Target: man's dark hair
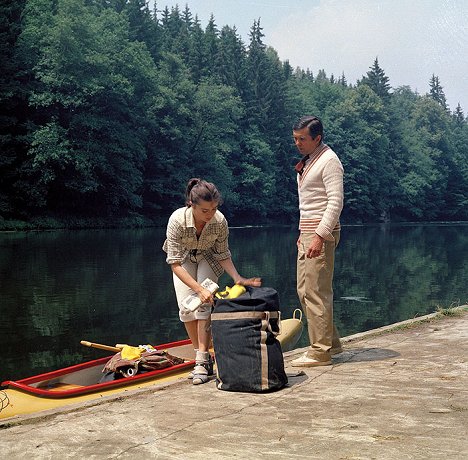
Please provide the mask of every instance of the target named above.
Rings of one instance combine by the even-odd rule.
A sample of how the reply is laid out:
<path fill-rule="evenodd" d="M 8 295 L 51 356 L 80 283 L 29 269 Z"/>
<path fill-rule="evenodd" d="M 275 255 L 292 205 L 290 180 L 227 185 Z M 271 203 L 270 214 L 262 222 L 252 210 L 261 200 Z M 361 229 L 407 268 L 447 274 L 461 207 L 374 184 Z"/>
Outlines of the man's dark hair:
<path fill-rule="evenodd" d="M 294 131 L 300 130 L 306 127 L 308 128 L 310 136 L 314 139 L 319 135 L 321 135 L 321 140 L 323 140 L 323 125 L 320 119 L 314 116 L 303 116 L 297 121 L 293 127 Z"/>

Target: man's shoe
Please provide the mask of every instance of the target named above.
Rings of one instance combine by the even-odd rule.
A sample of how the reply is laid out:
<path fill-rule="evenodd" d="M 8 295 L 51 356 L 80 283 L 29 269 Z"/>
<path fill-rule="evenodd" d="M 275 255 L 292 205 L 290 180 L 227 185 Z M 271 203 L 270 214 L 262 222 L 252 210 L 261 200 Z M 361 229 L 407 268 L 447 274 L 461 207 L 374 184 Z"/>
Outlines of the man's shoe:
<path fill-rule="evenodd" d="M 311 358 L 307 356 L 307 352 L 304 355 L 296 359 L 291 362 L 292 367 L 309 367 L 324 366 L 331 365 L 332 361 L 331 360 L 327 361 L 321 361 Z"/>

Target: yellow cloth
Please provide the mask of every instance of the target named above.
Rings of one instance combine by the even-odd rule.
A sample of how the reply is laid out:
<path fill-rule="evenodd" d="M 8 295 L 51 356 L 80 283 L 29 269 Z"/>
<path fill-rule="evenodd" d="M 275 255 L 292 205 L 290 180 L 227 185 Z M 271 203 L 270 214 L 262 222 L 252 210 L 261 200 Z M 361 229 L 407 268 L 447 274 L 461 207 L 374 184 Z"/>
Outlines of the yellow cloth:
<path fill-rule="evenodd" d="M 122 349 L 120 353 L 122 358 L 128 360 L 135 360 L 140 358 L 142 353 L 146 350 L 144 348 L 136 347 L 125 345 Z"/>
<path fill-rule="evenodd" d="M 219 292 L 216 295 L 217 298 L 222 299 L 233 299 L 238 297 L 244 293 L 246 292 L 246 288 L 244 286 L 235 284 L 233 287 L 230 287 L 226 286 L 225 291 Z"/>

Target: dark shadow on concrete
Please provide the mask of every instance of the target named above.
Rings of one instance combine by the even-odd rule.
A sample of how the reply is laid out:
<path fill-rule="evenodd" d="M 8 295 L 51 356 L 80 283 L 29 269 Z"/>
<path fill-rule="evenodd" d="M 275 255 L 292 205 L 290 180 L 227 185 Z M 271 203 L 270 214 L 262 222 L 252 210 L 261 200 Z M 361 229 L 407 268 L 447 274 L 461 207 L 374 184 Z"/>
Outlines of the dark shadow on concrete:
<path fill-rule="evenodd" d="M 353 349 L 347 349 L 342 353 L 338 355 L 333 356 L 333 364 L 337 364 L 351 362 L 365 362 L 383 360 L 395 358 L 401 355 L 399 353 L 389 349 L 375 348 L 355 348 Z"/>
<path fill-rule="evenodd" d="M 287 372 L 288 382 L 286 386 L 286 388 L 291 387 L 295 385 L 303 382 L 309 378 L 305 372 L 301 370 L 299 371 L 293 371 Z"/>

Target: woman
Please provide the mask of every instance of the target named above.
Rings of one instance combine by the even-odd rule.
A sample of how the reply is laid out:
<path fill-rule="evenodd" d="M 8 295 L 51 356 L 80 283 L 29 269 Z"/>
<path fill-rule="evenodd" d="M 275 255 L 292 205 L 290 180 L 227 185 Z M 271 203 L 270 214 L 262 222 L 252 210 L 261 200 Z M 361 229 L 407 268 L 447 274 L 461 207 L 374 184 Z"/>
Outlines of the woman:
<path fill-rule="evenodd" d="M 179 309 L 179 316 L 185 327 L 196 352 L 196 364 L 189 378 L 193 378 L 193 384 L 205 383 L 213 372 L 213 365 L 209 351 L 210 338 L 209 325 L 213 296 L 210 291 L 202 287 L 200 283 L 208 278 L 215 282 L 225 270 L 236 284 L 247 286 L 261 286 L 261 278 L 246 279 L 239 274 L 234 266 L 228 244 L 228 223 L 218 207 L 221 203 L 221 197 L 215 185 L 198 178 L 191 178 L 186 189 L 186 206 L 175 211 L 169 219 L 163 250 L 167 253 L 167 263 L 171 265 L 175 290 Z M 196 292 L 202 303 L 201 307 L 192 312 L 183 308 L 181 304 L 186 297 Z"/>

